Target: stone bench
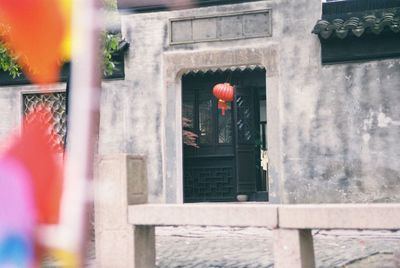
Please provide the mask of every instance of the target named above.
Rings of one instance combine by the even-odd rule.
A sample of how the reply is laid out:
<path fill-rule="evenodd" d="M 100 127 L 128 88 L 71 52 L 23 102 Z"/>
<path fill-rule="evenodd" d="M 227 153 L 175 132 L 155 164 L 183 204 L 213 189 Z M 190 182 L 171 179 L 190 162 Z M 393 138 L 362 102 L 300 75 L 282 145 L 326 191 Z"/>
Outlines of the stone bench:
<path fill-rule="evenodd" d="M 275 267 L 315 267 L 315 261 L 313 243 L 313 239 L 311 233 L 311 229 L 361 229 L 365 230 L 390 229 L 400 229 L 400 204 L 325 204 L 313 205 L 280 205 L 278 208 L 278 227 L 274 232 L 274 255 Z"/>
<path fill-rule="evenodd" d="M 321 204 L 317 205 L 313 204 L 307 205 L 279 205 L 279 227 L 291 229 L 400 229 L 400 204 L 389 204 Z"/>
<path fill-rule="evenodd" d="M 309 205 L 271 205 L 264 203 L 209 203 L 187 204 L 146 204 L 147 198 L 147 183 L 144 159 L 122 155 L 118 155 L 99 159 L 95 196 L 96 267 L 121 267 L 150 268 L 155 267 L 155 226 L 206 225 L 210 226 L 261 227 L 273 229 L 274 266 L 280 268 L 315 267 L 315 262 L 312 229 L 400 229 L 400 204 L 331 204 Z"/>
<path fill-rule="evenodd" d="M 128 209 L 128 222 L 133 225 L 173 226 L 185 225 L 188 226 L 220 226 L 243 227 L 264 227 L 272 229 L 277 227 L 277 205 L 242 204 L 217 203 L 211 204 L 196 203 L 198 204 L 159 204 L 131 205 Z"/>

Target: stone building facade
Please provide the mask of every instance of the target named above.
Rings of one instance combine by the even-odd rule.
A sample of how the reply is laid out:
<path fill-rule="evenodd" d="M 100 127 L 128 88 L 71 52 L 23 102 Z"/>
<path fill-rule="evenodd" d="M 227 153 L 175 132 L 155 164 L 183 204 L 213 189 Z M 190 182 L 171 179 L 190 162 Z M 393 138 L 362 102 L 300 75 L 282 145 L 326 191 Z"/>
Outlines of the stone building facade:
<path fill-rule="evenodd" d="M 149 182 L 149 201 L 156 203 L 180 203 L 184 201 L 184 163 L 182 135 L 182 102 L 183 92 L 182 79 L 188 75 L 237 72 L 246 77 L 246 70 L 264 69 L 266 103 L 265 110 L 267 124 L 266 137 L 268 144 L 268 196 L 271 203 L 399 202 L 400 178 L 400 92 L 400 60 L 391 55 L 383 59 L 360 59 L 348 62 L 322 63 L 320 35 L 312 33 L 317 21 L 322 18 L 322 4 L 320 0 L 271 0 L 265 1 L 243 1 L 239 3 L 161 12 L 121 13 L 121 27 L 123 36 L 131 45 L 125 57 L 125 79 L 103 81 L 98 155 L 121 153 L 146 156 Z M 10 86 L 0 88 L 0 113 L 3 119 L 0 125 L 0 134 L 3 138 L 21 119 L 23 93 L 36 91 L 33 86 Z M 66 85 L 60 84 L 54 88 L 61 91 Z"/>

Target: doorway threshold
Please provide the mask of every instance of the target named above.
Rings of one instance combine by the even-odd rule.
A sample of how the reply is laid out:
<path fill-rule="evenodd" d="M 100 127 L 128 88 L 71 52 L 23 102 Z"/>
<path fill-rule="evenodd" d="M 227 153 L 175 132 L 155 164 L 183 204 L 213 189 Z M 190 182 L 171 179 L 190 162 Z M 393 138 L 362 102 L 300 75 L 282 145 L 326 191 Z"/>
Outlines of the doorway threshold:
<path fill-rule="evenodd" d="M 251 193 L 249 196 L 249 201 L 258 202 L 268 202 L 268 192 L 266 191 L 256 191 L 258 192 Z"/>

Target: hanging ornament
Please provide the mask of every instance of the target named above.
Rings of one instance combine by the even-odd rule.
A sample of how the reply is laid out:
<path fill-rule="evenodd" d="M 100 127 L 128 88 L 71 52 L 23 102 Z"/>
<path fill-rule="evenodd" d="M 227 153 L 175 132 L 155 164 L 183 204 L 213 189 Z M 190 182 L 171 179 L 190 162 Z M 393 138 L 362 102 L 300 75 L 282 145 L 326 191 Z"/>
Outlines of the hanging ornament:
<path fill-rule="evenodd" d="M 227 110 L 227 102 L 232 102 L 234 97 L 234 90 L 233 86 L 228 83 L 220 83 L 216 85 L 215 85 L 213 89 L 213 94 L 218 100 L 218 109 L 222 109 L 221 110 L 223 117 L 225 114 L 225 110 Z"/>

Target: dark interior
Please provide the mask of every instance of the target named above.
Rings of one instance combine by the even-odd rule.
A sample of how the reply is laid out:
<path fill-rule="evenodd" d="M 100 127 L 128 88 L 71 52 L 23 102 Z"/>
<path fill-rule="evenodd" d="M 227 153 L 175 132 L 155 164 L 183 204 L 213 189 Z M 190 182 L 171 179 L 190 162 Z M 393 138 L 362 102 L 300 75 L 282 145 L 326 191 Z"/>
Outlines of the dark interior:
<path fill-rule="evenodd" d="M 260 102 L 265 101 L 266 97 L 265 70 L 260 68 L 244 70 L 190 73 L 182 77 L 182 116 L 190 120 L 190 125 L 188 129 L 198 135 L 197 142 L 198 148 L 184 144 L 183 148 L 184 180 L 184 202 L 229 201 L 236 201 L 237 194 L 247 194 L 250 200 L 267 200 L 267 175 L 260 165 L 260 149 L 267 149 L 266 136 L 266 120 L 260 120 Z M 223 117 L 217 106 L 218 101 L 212 94 L 212 90 L 215 84 L 228 82 L 235 87 L 235 97 L 233 102 L 228 105 L 228 109 Z"/>

